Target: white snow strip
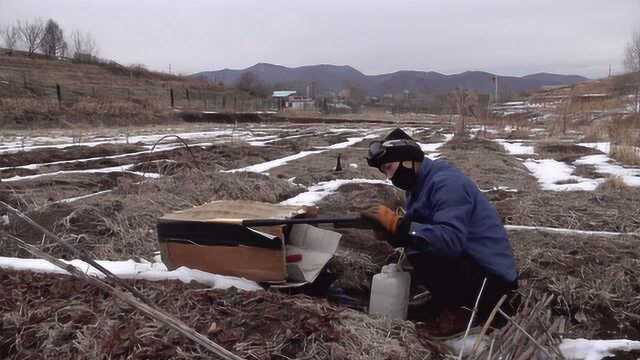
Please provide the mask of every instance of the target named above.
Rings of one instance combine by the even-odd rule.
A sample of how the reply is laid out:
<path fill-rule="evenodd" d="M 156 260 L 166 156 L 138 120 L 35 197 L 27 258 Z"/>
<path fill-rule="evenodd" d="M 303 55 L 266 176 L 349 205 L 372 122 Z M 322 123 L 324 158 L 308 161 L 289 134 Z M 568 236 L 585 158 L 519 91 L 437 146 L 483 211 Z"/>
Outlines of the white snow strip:
<path fill-rule="evenodd" d="M 391 185 L 391 182 L 387 180 L 365 179 L 340 179 L 317 183 L 316 185 L 309 186 L 308 191 L 297 195 L 280 203 L 284 205 L 294 205 L 298 206 L 303 205 L 313 205 L 325 197 L 335 192 L 340 187 L 346 184 L 355 183 L 382 184 Z"/>
<path fill-rule="evenodd" d="M 71 170 L 31 175 L 23 176 L 16 176 L 9 178 L 0 180 L 3 182 L 8 182 L 37 179 L 36 178 L 55 176 L 68 174 L 91 173 L 103 173 L 120 172 L 124 172 L 140 176 L 151 178 L 157 178 L 162 176 L 160 174 L 148 172 L 146 173 L 131 171 L 129 170 L 137 164 L 131 164 L 119 166 L 95 169 Z"/>
<path fill-rule="evenodd" d="M 96 262 L 122 279 L 148 280 L 152 281 L 173 280 L 179 280 L 185 283 L 193 281 L 220 289 L 226 289 L 232 287 L 250 291 L 263 289 L 256 282 L 241 278 L 213 274 L 185 267 L 181 267 L 170 272 L 163 263 L 139 263 L 132 260 L 122 261 L 100 261 Z M 32 271 L 42 273 L 68 274 L 66 271 L 42 259 L 28 259 L 22 258 L 0 257 L 0 268 L 21 271 Z M 103 277 L 102 273 L 81 260 L 63 261 L 92 276 Z"/>
<path fill-rule="evenodd" d="M 519 230 L 530 231 L 538 231 L 555 233 L 566 234 L 582 235 L 603 236 L 640 236 L 640 233 L 625 233 L 602 231 L 593 231 L 573 229 L 563 228 L 558 228 L 538 226 L 512 225 L 504 225 L 506 230 L 521 231 Z"/>
<path fill-rule="evenodd" d="M 576 339 L 564 339 L 559 346 L 559 349 L 564 357 L 569 360 L 599 360 L 610 356 L 614 356 L 614 351 L 621 351 L 626 352 L 634 350 L 640 350 L 640 341 L 635 341 L 623 339 L 619 340 L 598 340 Z"/>
<path fill-rule="evenodd" d="M 347 141 L 340 143 L 334 144 L 330 146 L 326 147 L 326 149 L 343 149 L 351 146 L 366 139 L 370 139 L 378 137 L 376 136 L 378 135 L 370 134 L 363 137 L 353 137 L 347 138 Z"/>
<path fill-rule="evenodd" d="M 534 146 L 526 145 L 522 142 L 510 142 L 504 139 L 496 139 L 495 141 L 504 147 L 507 152 L 512 155 L 535 155 Z"/>
<path fill-rule="evenodd" d="M 256 172 L 258 173 L 265 172 L 273 168 L 281 166 L 291 161 L 305 157 L 310 155 L 320 153 L 325 151 L 323 150 L 314 150 L 312 151 L 303 151 L 299 153 L 278 159 L 273 160 L 237 169 L 222 171 L 225 172 Z"/>
<path fill-rule="evenodd" d="M 76 197 L 64 199 L 53 202 L 54 204 L 57 203 L 69 203 L 84 199 L 90 198 L 96 196 L 102 195 L 105 194 L 110 193 L 114 190 L 103 190 L 105 191 L 101 191 Z"/>
<path fill-rule="evenodd" d="M 317 150 L 303 151 L 299 153 L 285 157 L 241 168 L 222 171 L 225 172 L 253 172 L 262 173 L 274 168 L 284 165 L 289 162 L 295 160 L 314 154 L 321 153 L 330 150 L 346 148 L 366 139 L 376 137 L 376 135 L 367 135 L 363 137 L 349 138 L 348 137 L 346 142 L 339 143 Z"/>
<path fill-rule="evenodd" d="M 499 186 L 495 187 L 495 185 L 493 188 L 489 189 L 481 189 L 481 192 L 502 191 L 509 192 L 518 192 L 518 189 L 515 189 L 504 186 Z"/>
<path fill-rule="evenodd" d="M 418 143 L 418 144 L 424 152 L 434 152 L 441 148 L 441 147 L 453 138 L 454 134 L 444 134 L 445 139 L 443 142 L 433 143 Z"/>
<path fill-rule="evenodd" d="M 552 159 L 544 159 L 540 160 L 528 159 L 523 163 L 531 173 L 537 178 L 540 185 L 543 190 L 562 191 L 592 191 L 596 189 L 598 185 L 604 181 L 604 179 L 588 179 L 573 175 L 574 167 Z M 558 184 L 558 182 L 563 182 L 565 181 L 575 181 L 575 183 Z"/>

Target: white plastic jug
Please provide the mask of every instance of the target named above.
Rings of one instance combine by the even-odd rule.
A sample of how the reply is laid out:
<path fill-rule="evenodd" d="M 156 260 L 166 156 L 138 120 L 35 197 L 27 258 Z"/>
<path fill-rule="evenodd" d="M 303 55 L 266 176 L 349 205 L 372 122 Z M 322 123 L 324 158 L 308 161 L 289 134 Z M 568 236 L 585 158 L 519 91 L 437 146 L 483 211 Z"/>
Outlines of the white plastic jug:
<path fill-rule="evenodd" d="M 372 283 L 369 310 L 369 314 L 380 314 L 392 319 L 406 319 L 410 292 L 410 273 L 401 271 L 396 264 L 390 264 L 383 267 L 381 273 L 374 275 Z"/>

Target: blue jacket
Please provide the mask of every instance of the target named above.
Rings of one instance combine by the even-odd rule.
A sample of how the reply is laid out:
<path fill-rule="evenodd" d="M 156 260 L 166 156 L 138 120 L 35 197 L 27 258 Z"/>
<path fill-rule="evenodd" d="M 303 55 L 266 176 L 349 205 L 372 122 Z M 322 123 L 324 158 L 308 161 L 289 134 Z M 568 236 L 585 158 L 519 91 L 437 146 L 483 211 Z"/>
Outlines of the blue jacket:
<path fill-rule="evenodd" d="M 489 272 L 509 282 L 514 281 L 517 277 L 516 263 L 506 232 L 495 208 L 473 182 L 459 170 L 443 160 L 432 160 L 425 158 L 420 169 L 415 189 L 411 192 L 407 192 L 407 210 L 404 218 L 410 221 L 409 233 L 412 238 L 411 245 L 407 248 L 409 252 L 415 251 L 430 252 L 435 255 L 454 258 L 464 256 L 469 256 Z"/>

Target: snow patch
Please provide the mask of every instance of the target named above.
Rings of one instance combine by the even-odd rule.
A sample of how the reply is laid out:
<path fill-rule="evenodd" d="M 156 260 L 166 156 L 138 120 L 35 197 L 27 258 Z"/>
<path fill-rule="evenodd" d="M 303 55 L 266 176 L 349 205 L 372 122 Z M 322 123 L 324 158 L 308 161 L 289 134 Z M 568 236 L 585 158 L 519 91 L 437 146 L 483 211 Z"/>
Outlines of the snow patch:
<path fill-rule="evenodd" d="M 508 153 L 512 155 L 535 155 L 534 146 L 526 145 L 522 142 L 510 142 L 505 139 L 496 139 L 495 141 L 505 148 Z"/>
<path fill-rule="evenodd" d="M 544 159 L 540 160 L 528 159 L 523 163 L 527 168 L 538 180 L 538 182 L 543 190 L 562 191 L 594 191 L 598 185 L 604 181 L 604 179 L 588 179 L 573 175 L 572 174 L 575 169 L 575 167 L 566 164 L 552 159 Z M 571 182 L 567 183 L 557 184 L 560 182 Z"/>
<path fill-rule="evenodd" d="M 309 187 L 307 192 L 304 192 L 282 202 L 280 203 L 283 205 L 294 205 L 298 206 L 305 205 L 313 205 L 315 204 L 325 197 L 335 192 L 340 187 L 346 184 L 355 183 L 382 184 L 391 185 L 391 182 L 387 180 L 363 179 L 339 179 L 337 180 L 325 181 Z"/>
<path fill-rule="evenodd" d="M 620 177 L 628 186 L 640 186 L 640 168 L 627 168 L 617 164 L 610 163 L 611 159 L 607 155 L 600 154 L 596 155 L 590 155 L 582 157 L 576 160 L 573 164 L 580 165 L 593 165 L 598 173 L 611 175 Z"/>
<path fill-rule="evenodd" d="M 209 273 L 185 267 L 181 267 L 170 272 L 163 263 L 159 262 L 152 263 L 148 262 L 139 263 L 132 260 L 122 261 L 102 261 L 98 260 L 97 263 L 121 278 L 128 279 L 157 281 L 168 280 L 179 280 L 185 283 L 193 281 L 219 289 L 225 289 L 233 287 L 243 290 L 253 291 L 262 289 L 257 283 L 246 279 Z M 66 271 L 42 259 L 32 259 L 5 257 L 0 257 L 0 268 L 19 271 L 32 271 L 42 273 L 68 274 Z M 104 277 L 102 273 L 82 260 L 62 261 L 72 265 L 91 276 Z"/>
<path fill-rule="evenodd" d="M 576 339 L 564 339 L 559 346 L 559 349 L 564 357 L 569 360 L 599 360 L 609 356 L 614 356 L 614 351 L 625 351 L 640 350 L 640 341 L 624 340 L 598 340 Z"/>

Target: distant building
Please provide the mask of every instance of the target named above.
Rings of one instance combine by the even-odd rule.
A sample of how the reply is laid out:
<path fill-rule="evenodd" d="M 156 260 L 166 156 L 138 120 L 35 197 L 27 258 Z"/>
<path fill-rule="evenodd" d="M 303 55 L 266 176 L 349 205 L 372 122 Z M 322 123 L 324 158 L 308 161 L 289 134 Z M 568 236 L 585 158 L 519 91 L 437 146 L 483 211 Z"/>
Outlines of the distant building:
<path fill-rule="evenodd" d="M 314 110 L 315 106 L 314 101 L 310 98 L 302 96 L 294 95 L 298 92 L 291 90 L 282 90 L 278 91 L 274 91 L 272 96 L 276 101 L 278 110 L 281 111 L 293 110 L 297 111 Z"/>

